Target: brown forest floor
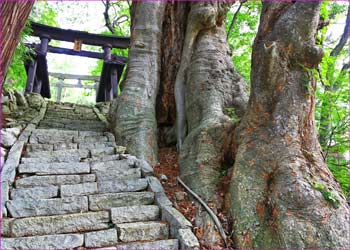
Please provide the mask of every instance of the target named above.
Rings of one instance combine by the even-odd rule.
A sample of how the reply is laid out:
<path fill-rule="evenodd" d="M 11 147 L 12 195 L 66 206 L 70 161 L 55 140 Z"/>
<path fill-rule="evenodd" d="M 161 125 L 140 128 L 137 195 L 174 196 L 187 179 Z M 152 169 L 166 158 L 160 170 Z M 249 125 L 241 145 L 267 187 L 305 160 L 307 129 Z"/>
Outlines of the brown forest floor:
<path fill-rule="evenodd" d="M 180 176 L 180 169 L 178 161 L 178 154 L 175 147 L 160 148 L 158 155 L 159 163 L 154 168 L 154 175 L 159 178 L 164 188 L 166 193 L 169 198 L 173 203 L 175 208 L 179 210 L 193 225 L 194 232 L 201 243 L 202 235 L 202 229 L 196 227 L 195 223 L 197 210 L 197 207 L 186 192 L 186 190 L 177 182 L 177 177 Z M 222 203 L 218 206 L 216 208 L 218 212 L 216 213 L 224 228 L 226 232 L 231 232 L 232 223 L 228 218 L 224 210 L 224 195 L 226 192 L 229 185 L 229 176 L 224 176 L 221 180 L 221 185 L 218 192 L 222 199 Z M 206 247 L 201 244 L 201 249 L 223 249 L 223 244 L 219 244 L 222 246 Z M 176 197 L 176 193 L 181 193 L 182 192 L 186 193 L 184 199 L 178 200 Z M 228 236 L 228 241 L 229 247 L 224 249 L 234 249 L 234 244 L 232 240 Z M 161 180 L 161 175 L 166 175 L 167 180 Z"/>

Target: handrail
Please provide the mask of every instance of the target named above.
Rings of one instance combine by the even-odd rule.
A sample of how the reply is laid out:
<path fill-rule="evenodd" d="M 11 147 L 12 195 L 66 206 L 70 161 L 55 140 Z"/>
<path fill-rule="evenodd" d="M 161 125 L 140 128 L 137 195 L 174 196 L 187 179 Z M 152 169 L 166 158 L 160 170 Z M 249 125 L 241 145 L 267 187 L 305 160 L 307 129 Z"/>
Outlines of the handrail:
<path fill-rule="evenodd" d="M 97 82 L 99 82 L 100 78 L 99 76 L 85 75 L 67 74 L 61 73 L 49 72 L 49 76 L 51 76 L 55 78 L 62 79 L 70 79 L 85 80 L 89 80 Z"/>

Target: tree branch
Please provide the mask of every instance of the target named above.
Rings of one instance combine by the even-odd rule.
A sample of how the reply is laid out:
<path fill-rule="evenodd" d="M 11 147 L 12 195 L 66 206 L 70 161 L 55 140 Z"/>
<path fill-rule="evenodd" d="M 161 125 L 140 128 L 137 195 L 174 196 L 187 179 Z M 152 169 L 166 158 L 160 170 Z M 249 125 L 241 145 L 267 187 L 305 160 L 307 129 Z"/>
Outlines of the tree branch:
<path fill-rule="evenodd" d="M 247 0 L 242 0 L 240 3 L 240 4 L 232 19 L 229 29 L 227 33 L 227 41 L 231 32 L 237 19 L 238 14 L 242 6 Z"/>
<path fill-rule="evenodd" d="M 110 0 L 103 1 L 103 0 L 102 1 L 102 2 L 105 6 L 105 10 L 103 14 L 104 16 L 105 21 L 105 25 L 112 34 L 115 34 L 115 31 L 113 26 L 110 20 L 110 18 L 108 12 L 110 8 Z"/>
<path fill-rule="evenodd" d="M 331 51 L 330 56 L 336 57 L 336 55 L 337 57 L 345 45 L 348 39 L 349 39 L 350 33 L 350 2 L 349 4 L 347 14 L 344 31 L 338 43 L 335 48 Z"/>

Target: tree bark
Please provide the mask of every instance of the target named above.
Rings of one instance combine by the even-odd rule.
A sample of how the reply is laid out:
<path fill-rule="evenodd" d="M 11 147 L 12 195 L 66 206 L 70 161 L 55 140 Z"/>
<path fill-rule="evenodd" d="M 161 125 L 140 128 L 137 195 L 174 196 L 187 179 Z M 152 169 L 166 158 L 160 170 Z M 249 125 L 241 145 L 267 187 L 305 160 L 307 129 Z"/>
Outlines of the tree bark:
<path fill-rule="evenodd" d="M 155 106 L 160 80 L 160 70 L 162 27 L 163 20 L 166 3 L 162 2 L 133 2 L 131 42 L 129 53 L 128 71 L 121 95 L 113 102 L 110 113 L 112 125 L 118 143 L 122 145 L 127 145 L 128 151 L 145 160 L 152 164 L 157 163 L 157 127 Z"/>
<path fill-rule="evenodd" d="M 339 187 L 322 158 L 314 121 L 314 96 L 316 84 L 309 69 L 316 67 L 324 54 L 315 44 L 315 36 L 319 15 L 320 2 L 298 2 L 294 3 L 278 2 L 264 2 L 258 33 L 254 42 L 252 60 L 252 85 L 248 109 L 235 133 L 239 143 L 230 188 L 230 198 L 231 212 L 235 221 L 234 226 L 234 235 L 238 247 L 265 247 L 298 248 L 317 247 L 321 248 L 348 247 L 349 225 L 349 209 Z"/>
<path fill-rule="evenodd" d="M 25 27 L 26 21 L 31 11 L 34 1 L 5 1 L 0 1 L 1 17 L 1 32 L 2 36 L 1 43 L 1 71 L 0 75 L 1 83 L 2 84 L 7 73 L 9 65 L 10 65 L 14 51 L 19 41 L 21 33 L 24 27 Z"/>

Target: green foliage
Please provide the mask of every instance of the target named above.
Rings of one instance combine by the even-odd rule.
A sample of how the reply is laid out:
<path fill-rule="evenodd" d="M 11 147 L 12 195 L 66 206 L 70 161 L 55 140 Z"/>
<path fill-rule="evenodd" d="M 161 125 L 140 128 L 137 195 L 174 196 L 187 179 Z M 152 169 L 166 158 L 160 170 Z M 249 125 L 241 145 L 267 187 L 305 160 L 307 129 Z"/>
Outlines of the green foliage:
<path fill-rule="evenodd" d="M 20 41 L 15 50 L 14 55 L 7 74 L 4 86 L 6 88 L 11 88 L 21 90 L 25 89 L 26 79 L 27 77 L 24 65 L 24 62 L 30 58 L 30 49 L 26 48 L 25 44 L 31 32 L 30 23 L 29 21 L 33 21 L 48 25 L 54 26 L 58 25 L 56 20 L 57 16 L 54 9 L 50 7 L 46 1 L 41 1 L 35 3 L 31 12 L 30 16 L 22 33 L 21 34 Z"/>
<path fill-rule="evenodd" d="M 312 186 L 317 190 L 320 191 L 325 199 L 326 200 L 332 204 L 335 208 L 339 208 L 340 204 L 340 202 L 336 195 L 331 192 L 327 187 L 320 183 L 316 183 Z"/>
<path fill-rule="evenodd" d="M 331 27 L 332 23 L 338 22 L 345 17 L 347 5 L 335 2 L 324 2 L 321 7 L 321 17 L 330 22 L 330 26 L 324 28 L 319 31 L 318 36 L 323 38 L 318 40 L 325 51 L 325 54 L 319 68 L 318 86 L 316 94 L 316 106 L 315 115 L 316 125 L 318 129 L 319 137 L 320 142 L 324 156 L 329 167 L 334 176 L 340 184 L 345 194 L 349 192 L 350 174 L 350 168 L 349 156 L 347 160 L 345 155 L 350 153 L 349 129 L 350 125 L 349 110 L 348 103 L 350 99 L 349 90 L 349 80 L 350 74 L 349 69 L 343 68 L 344 62 L 348 62 L 348 57 L 349 43 L 345 46 L 338 56 L 330 56 L 332 50 L 336 45 L 340 38 L 338 37 L 335 38 L 330 36 Z"/>
<path fill-rule="evenodd" d="M 31 30 L 29 24 L 29 22 L 27 22 L 26 26 L 21 34 L 20 41 L 16 48 L 13 56 L 12 61 L 9 67 L 4 84 L 4 88 L 8 88 L 17 89 L 21 90 L 24 89 L 26 82 L 26 73 L 24 65 L 24 61 L 31 58 L 29 56 L 30 50 L 25 46 L 24 41 L 24 39 L 30 34 Z"/>
<path fill-rule="evenodd" d="M 252 48 L 252 44 L 254 39 L 256 35 L 257 30 L 259 21 L 259 15 L 261 11 L 262 5 L 260 1 L 248 1 L 242 5 L 241 9 L 237 16 L 237 18 L 232 31 L 229 35 L 228 40 L 229 45 L 232 51 L 232 57 L 235 68 L 244 79 L 249 83 L 250 81 L 251 56 Z M 228 32 L 228 30 L 235 12 L 239 4 L 238 0 L 232 9 L 228 12 L 226 20 L 226 28 Z"/>
<path fill-rule="evenodd" d="M 235 109 L 230 107 L 231 108 L 226 108 L 225 111 L 226 115 L 228 115 L 234 124 L 235 123 L 239 122 L 240 119 L 238 117 L 235 112 Z"/>

